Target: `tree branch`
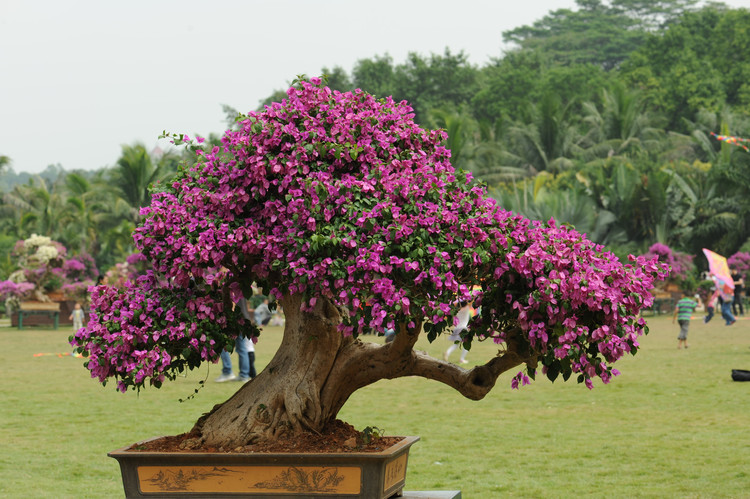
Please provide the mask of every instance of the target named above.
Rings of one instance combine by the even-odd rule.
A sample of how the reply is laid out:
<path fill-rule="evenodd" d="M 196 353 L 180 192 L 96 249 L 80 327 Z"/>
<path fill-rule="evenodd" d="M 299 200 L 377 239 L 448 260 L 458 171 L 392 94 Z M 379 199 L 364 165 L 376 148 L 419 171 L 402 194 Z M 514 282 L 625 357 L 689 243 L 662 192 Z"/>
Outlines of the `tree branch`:
<path fill-rule="evenodd" d="M 506 348 L 505 352 L 491 359 L 487 363 L 468 370 L 448 362 L 436 359 L 422 352 L 411 350 L 415 340 L 409 344 L 409 362 L 403 363 L 394 363 L 393 353 L 401 356 L 405 354 L 400 347 L 405 347 L 408 342 L 404 340 L 402 345 L 394 345 L 393 352 L 382 352 L 391 356 L 389 364 L 399 366 L 386 375 L 387 380 L 405 376 L 418 376 L 438 381 L 450 386 L 469 399 L 478 400 L 482 398 L 493 388 L 498 377 L 503 373 L 523 363 L 535 368 L 538 356 L 529 347 L 527 342 L 520 341 L 519 330 L 513 329 L 507 333 Z M 387 345 L 382 348 L 386 350 Z"/>
<path fill-rule="evenodd" d="M 441 382 L 453 388 L 466 397 L 473 400 L 480 400 L 493 388 L 499 375 L 529 360 L 512 351 L 507 351 L 503 354 L 493 358 L 485 364 L 466 370 L 454 364 L 437 359 L 420 352 L 414 352 L 414 360 L 411 370 L 400 375 L 418 376 Z"/>
<path fill-rule="evenodd" d="M 422 327 L 422 322 L 421 318 L 416 321 L 414 328 L 408 328 L 408 325 L 404 323 L 399 324 L 399 329 L 392 342 L 383 346 L 384 352 L 387 355 L 392 356 L 394 355 L 399 356 L 407 354 L 411 352 L 419 337 Z"/>
<path fill-rule="evenodd" d="M 328 393 L 327 400 L 337 411 L 354 391 L 382 379 L 393 379 L 406 376 L 417 376 L 441 382 L 453 388 L 466 397 L 473 400 L 482 399 L 494 386 L 498 377 L 503 373 L 521 364 L 536 366 L 536 353 L 530 350 L 528 344 L 519 340 L 518 331 L 514 330 L 507 334 L 506 350 L 483 365 L 467 370 L 450 363 L 436 359 L 424 353 L 412 350 L 421 330 L 421 323 L 414 328 L 409 329 L 403 326 L 392 342 L 383 346 L 357 341 L 349 345 L 330 377 L 341 381 L 333 384 L 338 390 Z"/>

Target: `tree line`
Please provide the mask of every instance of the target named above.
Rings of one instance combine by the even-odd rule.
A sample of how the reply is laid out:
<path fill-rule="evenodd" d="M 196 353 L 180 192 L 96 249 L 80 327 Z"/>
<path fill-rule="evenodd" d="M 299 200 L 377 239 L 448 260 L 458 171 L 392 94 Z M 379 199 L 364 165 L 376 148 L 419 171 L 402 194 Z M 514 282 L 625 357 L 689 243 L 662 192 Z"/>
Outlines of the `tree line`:
<path fill-rule="evenodd" d="M 385 54 L 359 60 L 349 72 L 339 66 L 321 68 L 331 88 L 342 91 L 361 88 L 371 93 L 409 102 L 420 126 L 445 129 L 453 164 L 474 174 L 506 208 L 534 219 L 554 219 L 572 225 L 619 255 L 642 254 L 656 242 L 695 256 L 704 246 L 725 255 L 750 248 L 750 153 L 717 140 L 714 134 L 750 137 L 750 11 L 712 2 L 703 5 L 694 0 L 647 1 L 643 0 L 577 0 L 577 9 L 556 9 L 531 25 L 509 30 L 502 35 L 514 47 L 480 67 L 470 63 L 466 54 L 445 49 L 440 55 L 411 53 L 400 63 Z M 92 254 L 102 272 L 132 252 L 131 232 L 139 217 L 139 208 L 150 202 L 149 185 L 168 179 L 182 164 L 193 161 L 189 151 L 155 155 L 140 144 L 125 145 L 115 165 L 95 172 L 52 171 L 57 177 L 34 177 L 4 193 L 0 207 L 0 279 L 13 269 L 10 247 L 33 233 L 52 237 L 74 251 Z M 261 106 L 285 98 L 283 89 L 263 99 Z M 225 105 L 229 127 L 238 112 Z M 0 172 L 8 167 L 9 158 L 0 157 Z"/>

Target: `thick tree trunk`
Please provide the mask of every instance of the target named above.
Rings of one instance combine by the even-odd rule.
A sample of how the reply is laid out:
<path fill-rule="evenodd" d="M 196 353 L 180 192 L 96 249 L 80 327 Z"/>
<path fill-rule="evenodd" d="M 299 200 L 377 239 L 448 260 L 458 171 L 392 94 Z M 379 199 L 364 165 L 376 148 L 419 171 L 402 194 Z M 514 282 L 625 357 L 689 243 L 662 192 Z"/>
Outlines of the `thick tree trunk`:
<path fill-rule="evenodd" d="M 530 353 L 511 348 L 485 365 L 468 370 L 412 350 L 421 330 L 421 323 L 410 330 L 403 325 L 392 344 L 380 345 L 342 336 L 337 328 L 340 318 L 337 309 L 326 300 L 320 298 L 312 312 L 300 311 L 301 299 L 298 295 L 282 299 L 286 322 L 282 343 L 268 366 L 253 380 L 247 383 L 232 397 L 199 419 L 194 429 L 202 435 L 187 445 L 195 448 L 204 445 L 231 449 L 266 439 L 275 439 L 285 433 L 303 430 L 319 431 L 326 423 L 332 420 L 354 391 L 382 379 L 389 379 L 405 376 L 419 376 L 440 381 L 453 387 L 469 399 L 481 399 L 493 386 L 500 373 L 523 362 L 534 362 Z"/>
<path fill-rule="evenodd" d="M 277 353 L 265 369 L 253 380 L 247 383 L 227 401 L 217 406 L 197 423 L 196 428 L 200 430 L 204 444 L 232 448 L 265 439 L 275 438 L 287 431 L 305 429 L 316 431 L 325 424 L 327 415 L 323 413 L 320 402 L 320 394 L 341 349 L 352 340 L 343 337 L 336 327 L 339 321 L 338 311 L 325 300 L 320 300 L 313 312 L 300 312 L 301 300 L 299 296 L 292 296 L 282 300 L 286 321 L 283 339 Z"/>

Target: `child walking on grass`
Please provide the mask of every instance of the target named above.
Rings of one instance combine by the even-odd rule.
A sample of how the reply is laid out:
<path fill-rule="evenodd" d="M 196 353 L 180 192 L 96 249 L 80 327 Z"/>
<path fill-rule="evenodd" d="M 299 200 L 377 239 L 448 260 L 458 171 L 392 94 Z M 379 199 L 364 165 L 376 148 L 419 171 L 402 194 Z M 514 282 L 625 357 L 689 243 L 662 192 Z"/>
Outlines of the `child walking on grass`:
<path fill-rule="evenodd" d="M 73 329 L 75 333 L 82 328 L 85 315 L 80 303 L 75 303 L 74 308 L 68 319 L 73 321 Z M 80 357 L 81 355 L 74 349 L 72 355 L 75 357 Z"/>
<path fill-rule="evenodd" d="M 687 337 L 691 316 L 697 306 L 696 302 L 691 299 L 692 293 L 684 290 L 683 296 L 677 303 L 674 311 L 673 320 L 673 324 L 676 319 L 680 327 L 680 331 L 678 337 L 678 349 L 683 347 L 688 349 Z"/>
<path fill-rule="evenodd" d="M 74 308 L 68 319 L 73 321 L 73 327 L 74 331 L 77 331 L 83 327 L 84 313 L 80 304 L 81 303 L 75 303 Z"/>
<path fill-rule="evenodd" d="M 706 302 L 706 308 L 707 314 L 704 318 L 704 323 L 710 322 L 714 315 L 715 310 L 718 303 L 719 294 L 719 290 L 714 287 L 711 288 L 712 293 Z"/>

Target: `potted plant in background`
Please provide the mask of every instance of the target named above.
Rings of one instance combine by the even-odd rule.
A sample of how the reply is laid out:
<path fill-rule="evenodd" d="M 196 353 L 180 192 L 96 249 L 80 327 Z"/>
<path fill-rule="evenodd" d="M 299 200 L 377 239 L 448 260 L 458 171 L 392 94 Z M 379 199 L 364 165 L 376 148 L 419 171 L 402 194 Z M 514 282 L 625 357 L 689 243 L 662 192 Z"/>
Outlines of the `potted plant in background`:
<path fill-rule="evenodd" d="M 22 303 L 30 310 L 51 311 L 58 311 L 64 322 L 72 309 L 71 301 L 78 301 L 85 305 L 88 298 L 87 289 L 93 285 L 98 274 L 93 258 L 86 254 L 67 257 L 67 250 L 64 245 L 47 237 L 33 234 L 28 238 L 17 242 L 12 252 L 18 269 L 10 274 L 9 279 L 0 283 L 11 311 L 7 313 L 12 317 L 13 325 L 17 325 L 19 311 Z"/>
<path fill-rule="evenodd" d="M 17 283 L 10 280 L 3 281 L 0 281 L 0 299 L 4 300 L 6 314 L 11 318 L 14 310 L 18 310 L 21 301 L 29 298 L 33 292 L 35 288 L 34 284 L 27 282 L 23 282 Z"/>
<path fill-rule="evenodd" d="M 27 240 L 18 240 L 11 254 L 17 259 L 17 265 L 20 269 L 10 274 L 8 280 L 16 283 L 27 282 L 34 286 L 31 296 L 36 302 L 48 302 L 52 301 L 48 293 L 58 291 L 62 284 L 61 275 L 53 270 L 62 265 L 67 250 L 60 242 L 52 241 L 49 237 L 33 234 Z"/>
<path fill-rule="evenodd" d="M 353 391 L 380 380 L 412 375 L 440 381 L 472 400 L 484 398 L 502 374 L 511 370 L 510 385 L 527 384 L 539 371 L 551 380 L 573 376 L 590 388 L 595 377 L 607 382 L 617 373 L 611 364 L 624 355 L 638 351 L 638 337 L 647 329 L 639 310 L 652 304 L 652 283 L 666 276 L 666 266 L 639 256 L 626 264 L 568 227 L 527 220 L 502 210 L 467 172 L 453 170 L 442 131 L 427 131 L 414 124 L 409 106 L 362 92 L 338 93 L 316 79 L 297 81 L 284 101 L 238 119 L 236 128 L 225 133 L 221 147 L 206 148 L 184 136 L 175 136 L 175 143 L 189 143 L 198 159 L 156 190 L 133 239 L 154 269 L 120 289 L 105 285 L 93 289 L 91 321 L 70 340 L 88 359 L 85 365 L 103 384 L 114 378 L 120 391 L 155 386 L 205 362 L 215 362 L 238 334 L 257 339 L 260 331 L 232 304 L 250 296 L 254 283 L 283 306 L 286 319 L 281 347 L 262 373 L 200 418 L 190 432 L 178 439 L 192 457 L 217 448 L 218 467 L 228 467 L 226 451 L 294 439 L 304 432 L 324 433 Z M 146 464 L 125 465 L 125 452 L 118 452 L 128 493 L 208 493 L 212 464 L 174 465 L 163 470 L 166 453 L 149 454 Z M 476 340 L 497 343 L 497 355 L 468 370 L 413 349 L 422 333 L 431 341 L 453 326 L 453 317 L 467 302 L 482 310 L 460 336 L 466 349 Z M 407 457 L 401 454 L 386 461 L 385 474 L 363 474 L 345 497 L 387 497 L 402 488 Z M 341 478 L 323 472 L 341 466 L 305 464 L 289 465 L 272 478 L 243 477 L 243 492 L 262 495 L 289 494 L 293 491 L 268 488 L 302 470 L 329 484 Z M 395 329 L 394 341 L 382 345 L 358 339 L 365 332 L 383 333 Z M 378 495 L 363 490 L 367 481 L 373 482 Z"/>
<path fill-rule="evenodd" d="M 655 302 L 653 308 L 656 313 L 672 313 L 675 304 L 682 296 L 682 290 L 695 291 L 699 286 L 695 266 L 693 262 L 694 256 L 689 254 L 674 250 L 665 244 L 661 243 L 654 243 L 643 256 L 648 259 L 655 259 L 669 267 L 669 275 L 661 282 L 657 282 L 654 292 Z"/>
<path fill-rule="evenodd" d="M 139 253 L 133 253 L 127 257 L 125 262 L 117 263 L 106 272 L 102 277 L 101 284 L 118 289 L 124 289 L 128 281 L 134 282 L 140 276 L 145 275 L 147 271 L 152 270 L 150 265 L 144 256 Z"/>

